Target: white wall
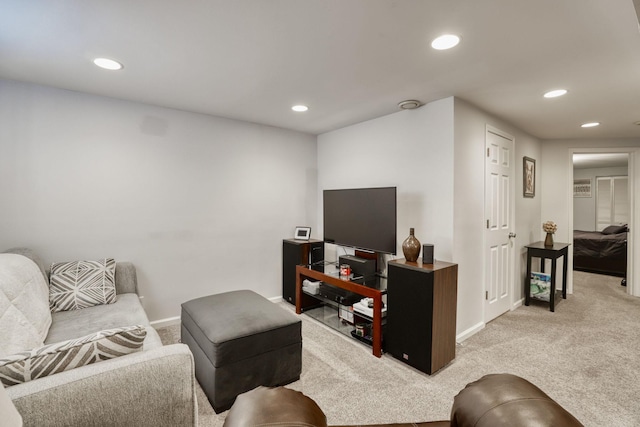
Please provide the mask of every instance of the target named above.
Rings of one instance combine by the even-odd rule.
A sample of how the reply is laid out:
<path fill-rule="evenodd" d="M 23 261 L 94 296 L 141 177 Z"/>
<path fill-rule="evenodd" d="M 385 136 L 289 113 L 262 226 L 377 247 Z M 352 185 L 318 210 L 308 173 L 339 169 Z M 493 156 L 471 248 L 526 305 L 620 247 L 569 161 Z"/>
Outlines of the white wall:
<path fill-rule="evenodd" d="M 318 213 L 320 228 L 322 223 L 322 190 L 329 189 L 397 186 L 397 256 L 392 258 L 403 258 L 401 244 L 409 234 L 409 228 L 415 228 L 415 236 L 422 243 L 434 243 L 434 258 L 445 261 L 452 261 L 453 209 L 453 99 L 449 98 L 428 104 L 418 109 L 403 111 L 320 135 L 318 139 Z"/>
<path fill-rule="evenodd" d="M 458 263 L 458 288 L 457 333 L 462 339 L 484 327 L 484 293 L 482 280 L 479 276 L 483 270 L 484 192 L 484 158 L 485 130 L 487 124 L 507 132 L 515 137 L 516 187 L 522 183 L 522 155 L 540 159 L 540 141 L 459 99 L 447 98 L 426 105 L 416 110 L 400 112 L 318 136 L 318 170 L 319 198 L 323 189 L 394 185 L 398 187 L 398 259 L 403 257 L 400 246 L 410 227 L 416 228 L 416 236 L 423 243 L 434 243 L 436 259 Z M 537 233 L 533 230 L 541 227 L 540 214 L 540 193 L 533 199 L 524 199 L 520 187 L 516 188 L 516 252 L 523 260 L 523 245 L 532 242 Z M 513 285 L 514 307 L 522 297 L 523 277 L 521 262 L 516 265 L 515 281 Z M 321 200 L 318 205 L 321 219 Z"/>
<path fill-rule="evenodd" d="M 611 167 L 607 168 L 597 168 L 579 169 L 573 168 L 573 179 L 591 179 L 591 197 L 573 197 L 573 230 L 593 231 L 597 229 L 596 224 L 596 177 L 613 176 L 627 176 L 628 171 L 628 167 Z"/>
<path fill-rule="evenodd" d="M 558 226 L 555 241 L 572 242 L 573 238 L 573 217 L 572 213 L 573 199 L 573 174 L 572 159 L 573 153 L 604 152 L 623 152 L 630 153 L 628 173 L 630 178 L 630 192 L 640 188 L 640 159 L 637 154 L 640 150 L 640 139 L 586 139 L 582 140 L 547 140 L 542 143 L 542 176 L 541 187 L 545 196 L 542 205 L 542 219 L 555 221 Z M 631 257 L 634 270 L 640 274 L 640 259 L 640 252 L 633 249 L 640 240 L 640 231 L 632 226 L 630 244 Z M 640 215 L 639 198 L 635 197 L 635 205 L 631 207 L 634 216 L 633 221 L 640 226 Z M 628 290 L 635 295 L 640 295 L 640 287 L 635 283 L 628 281 Z M 572 273 L 570 270 L 568 280 L 570 289 L 572 289 Z M 569 246 L 569 257 L 572 261 L 573 248 Z M 635 277 L 635 282 L 640 279 Z M 542 238 L 542 230 L 539 237 Z"/>
<path fill-rule="evenodd" d="M 269 298 L 281 294 L 281 239 L 291 236 L 295 225 L 311 225 L 313 237 L 321 238 L 322 189 L 385 186 L 398 186 L 398 258 L 402 258 L 401 244 L 412 226 L 420 242 L 435 244 L 435 258 L 459 263 L 458 334 L 483 326 L 483 289 L 477 273 L 482 270 L 484 138 L 487 123 L 516 137 L 516 186 L 521 185 L 522 155 L 540 159 L 539 141 L 459 99 L 449 98 L 427 104 L 418 110 L 403 111 L 325 134 L 316 137 L 287 130 L 22 83 L 0 80 L 0 192 L 3 196 L 0 250 L 14 246 L 30 246 L 48 262 L 110 256 L 137 264 L 140 286 L 151 321 L 179 315 L 180 303 L 192 298 L 233 289 L 250 288 Z M 541 188 L 536 182 L 536 199 L 523 199 L 516 190 L 516 253 L 525 244 L 539 239 Z M 522 295 L 521 267 L 517 267 L 514 298 Z"/>
<path fill-rule="evenodd" d="M 291 237 L 295 225 L 310 225 L 316 231 L 316 136 L 254 124 L 39 86 L 0 80 L 0 192 L 2 199 L 0 230 L 0 251 L 16 246 L 30 246 L 47 262 L 112 257 L 133 262 L 138 270 L 140 290 L 150 319 L 155 320 L 180 315 L 180 303 L 196 297 L 229 290 L 249 288 L 267 297 L 281 296 L 281 265 L 282 239 Z"/>
<path fill-rule="evenodd" d="M 454 189 L 455 195 L 454 210 L 455 214 L 454 229 L 454 261 L 459 264 L 458 283 L 458 315 L 457 326 L 459 336 L 466 337 L 484 327 L 484 238 L 485 226 L 484 209 L 485 151 L 485 136 L 487 124 L 514 137 L 515 153 L 515 176 L 513 181 L 515 186 L 515 225 L 514 254 L 517 258 L 512 286 L 512 308 L 517 307 L 523 297 L 524 277 L 526 270 L 525 245 L 538 240 L 537 229 L 541 228 L 540 211 L 542 196 L 540 189 L 540 175 L 536 175 L 536 193 L 534 198 L 524 198 L 522 194 L 523 159 L 524 155 L 537 160 L 536 165 L 539 171 L 541 145 L 539 140 L 460 99 L 455 98 L 455 182 Z"/>

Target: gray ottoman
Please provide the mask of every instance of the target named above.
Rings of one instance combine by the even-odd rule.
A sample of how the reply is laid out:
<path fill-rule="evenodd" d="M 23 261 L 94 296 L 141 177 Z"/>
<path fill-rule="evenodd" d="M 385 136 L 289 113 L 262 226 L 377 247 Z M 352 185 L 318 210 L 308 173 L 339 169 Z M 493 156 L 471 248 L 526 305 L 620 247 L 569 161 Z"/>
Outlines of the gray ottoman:
<path fill-rule="evenodd" d="M 301 372 L 301 352 L 302 346 L 301 323 L 298 317 L 252 291 L 242 290 L 213 295 L 192 300 L 182 304 L 181 321 L 181 341 L 188 345 L 194 357 L 196 377 L 217 414 L 229 409 L 238 395 L 259 386 L 279 386 L 298 380 Z"/>

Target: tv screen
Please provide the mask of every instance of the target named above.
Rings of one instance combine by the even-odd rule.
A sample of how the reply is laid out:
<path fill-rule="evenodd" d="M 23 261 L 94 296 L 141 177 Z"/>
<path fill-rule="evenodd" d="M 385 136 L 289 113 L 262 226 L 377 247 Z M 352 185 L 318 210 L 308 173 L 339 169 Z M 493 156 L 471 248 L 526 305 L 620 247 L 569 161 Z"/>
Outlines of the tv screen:
<path fill-rule="evenodd" d="M 324 190 L 323 197 L 324 242 L 377 252 L 395 254 L 396 250 L 396 187 Z"/>

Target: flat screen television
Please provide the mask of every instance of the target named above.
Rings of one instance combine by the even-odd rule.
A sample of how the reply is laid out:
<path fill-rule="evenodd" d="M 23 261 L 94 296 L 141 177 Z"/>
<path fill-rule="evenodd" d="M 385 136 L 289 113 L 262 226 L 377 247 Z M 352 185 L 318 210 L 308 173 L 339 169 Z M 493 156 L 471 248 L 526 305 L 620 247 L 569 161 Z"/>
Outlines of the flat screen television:
<path fill-rule="evenodd" d="M 341 189 L 323 191 L 323 206 L 324 242 L 382 253 L 396 254 L 396 226 L 397 218 L 396 187 L 385 187 L 381 188 Z"/>

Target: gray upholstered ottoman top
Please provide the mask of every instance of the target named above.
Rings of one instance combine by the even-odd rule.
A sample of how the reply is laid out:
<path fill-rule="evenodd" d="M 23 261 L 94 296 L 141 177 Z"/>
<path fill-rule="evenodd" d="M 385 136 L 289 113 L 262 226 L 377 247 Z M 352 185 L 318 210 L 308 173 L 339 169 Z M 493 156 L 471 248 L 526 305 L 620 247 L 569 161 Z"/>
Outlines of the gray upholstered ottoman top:
<path fill-rule="evenodd" d="M 218 367 L 243 360 L 276 349 L 301 342 L 301 322 L 297 316 L 252 291 L 242 290 L 218 294 L 195 299 L 182 304 L 182 323 L 211 361 L 214 366 Z"/>

